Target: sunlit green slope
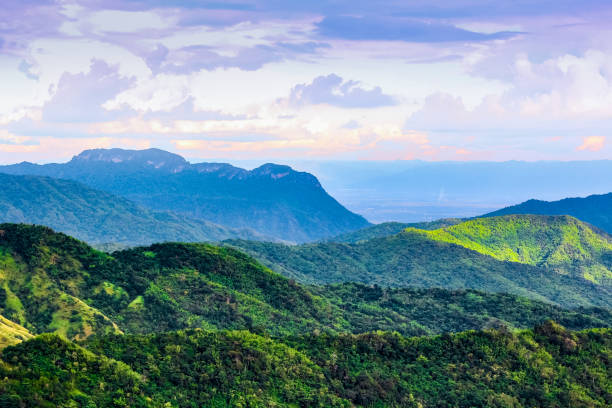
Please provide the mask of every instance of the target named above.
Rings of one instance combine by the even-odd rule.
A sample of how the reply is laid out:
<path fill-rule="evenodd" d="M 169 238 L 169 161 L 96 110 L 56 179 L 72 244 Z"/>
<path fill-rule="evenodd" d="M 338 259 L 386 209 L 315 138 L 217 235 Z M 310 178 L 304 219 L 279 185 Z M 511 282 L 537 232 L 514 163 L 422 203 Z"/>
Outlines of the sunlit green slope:
<path fill-rule="evenodd" d="M 563 274 L 578 276 L 597 283 L 612 284 L 612 237 L 575 218 L 567 216 L 516 215 L 473 219 L 457 225 L 431 231 L 408 228 L 405 233 L 419 234 L 436 241 L 445 242 L 459 245 L 500 260 L 524 263 L 549 268 Z"/>

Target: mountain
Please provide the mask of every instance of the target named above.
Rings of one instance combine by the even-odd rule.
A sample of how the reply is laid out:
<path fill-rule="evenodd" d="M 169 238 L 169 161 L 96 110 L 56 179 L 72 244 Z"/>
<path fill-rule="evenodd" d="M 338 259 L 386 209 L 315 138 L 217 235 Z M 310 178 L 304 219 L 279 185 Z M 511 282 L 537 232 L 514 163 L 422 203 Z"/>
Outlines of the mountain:
<path fill-rule="evenodd" d="M 608 329 L 595 329 L 579 332 L 572 332 L 552 322 L 547 322 L 532 329 L 519 332 L 491 330 L 430 337 L 406 338 L 396 333 L 374 333 L 358 335 L 311 334 L 286 338 L 273 338 L 242 331 L 207 332 L 195 330 L 149 335 L 102 336 L 77 345 L 55 335 L 45 334 L 4 349 L 0 355 L 0 405 L 12 407 L 26 406 L 169 407 L 205 406 L 210 407 L 459 407 L 587 407 L 602 408 L 611 406 L 609 366 L 612 352 L 612 332 Z"/>
<path fill-rule="evenodd" d="M 607 272 L 597 268 L 604 268 L 608 261 L 607 252 L 607 241 L 590 230 L 582 231 L 588 239 L 595 237 L 591 247 L 580 247 L 585 241 L 578 241 L 577 247 L 584 250 L 583 254 L 572 254 L 572 261 L 559 256 L 573 249 L 556 236 L 536 235 L 549 249 L 558 246 L 558 255 L 552 253 L 547 259 L 550 265 L 572 271 L 555 270 L 543 265 L 536 266 L 524 263 L 499 260 L 484 251 L 480 252 L 436 237 L 443 235 L 446 229 L 431 231 L 409 229 L 396 235 L 352 243 L 335 243 L 331 242 L 293 246 L 271 243 L 235 240 L 225 241 L 226 245 L 242 249 L 275 271 L 304 283 L 319 284 L 350 281 L 387 286 L 441 287 L 450 289 L 469 288 L 491 292 L 506 292 L 572 307 L 577 306 L 610 306 L 612 302 L 610 287 L 593 282 L 606 282 Z M 583 259 L 586 272 L 580 268 Z M 474 234 L 480 234 L 481 230 L 475 229 Z"/>
<path fill-rule="evenodd" d="M 592 195 L 582 198 L 567 198 L 557 201 L 553 201 L 529 200 L 517 205 L 511 206 L 487 214 L 482 217 L 487 217 L 514 214 L 531 214 L 554 215 L 570 215 L 597 227 L 612 234 L 612 193 L 598 195 Z"/>
<path fill-rule="evenodd" d="M 156 149 L 138 151 L 115 149 L 96 149 L 82 152 L 67 163 L 39 165 L 25 162 L 13 165 L 0 167 L 0 172 L 24 175 L 38 175 L 76 180 L 93 188 L 121 196 L 153 210 L 175 212 L 193 218 L 200 219 L 237 229 L 253 229 L 264 235 L 291 242 L 302 242 L 315 240 L 355 230 L 370 225 L 364 218 L 347 210 L 327 193 L 313 175 L 295 171 L 286 165 L 266 164 L 250 171 L 222 163 L 203 163 L 191 164 L 178 155 Z"/>
<path fill-rule="evenodd" d="M 389 236 L 399 233 L 408 228 L 413 228 L 427 230 L 432 230 L 451 226 L 463 222 L 464 220 L 456 218 L 445 218 L 434 221 L 413 223 L 387 222 L 366 227 L 359 230 L 343 234 L 323 240 L 325 242 L 340 242 L 353 243 L 374 238 L 377 238 Z"/>
<path fill-rule="evenodd" d="M 217 241 L 230 238 L 262 239 L 262 236 L 251 230 L 235 230 L 217 225 L 206 221 L 193 219 L 168 212 L 156 212 L 145 209 L 126 199 L 99 190 L 95 190 L 73 181 L 36 176 L 17 176 L 0 173 L 0 222 L 28 223 L 48 226 L 93 244 L 103 244 L 108 243 L 132 245 L 169 241 Z"/>
<path fill-rule="evenodd" d="M 577 276 L 600 284 L 612 285 L 612 237 L 575 218 L 566 216 L 514 215 L 473 219 L 457 225 L 431 231 L 408 229 L 407 233 L 420 234 L 433 240 L 456 244 L 500 260 L 524 263 L 548 268 L 559 273 Z"/>
<path fill-rule="evenodd" d="M 352 283 L 328 286 L 305 286 L 272 272 L 244 254 L 233 249 L 205 244 L 166 243 L 115 252 L 112 256 L 92 249 L 84 243 L 44 227 L 4 223 L 0 228 L 0 314 L 35 334 L 54 332 L 71 339 L 84 340 L 93 334 L 132 333 L 151 333 L 189 328 L 246 330 L 278 336 L 308 333 L 313 331 L 334 333 L 347 332 L 357 333 L 380 330 L 396 331 L 405 335 L 419 335 L 503 326 L 511 328 L 527 328 L 548 319 L 554 319 L 573 329 L 612 326 L 612 312 L 599 308 L 569 310 L 547 303 L 506 294 L 495 294 L 466 290 L 453 291 L 438 289 L 385 289 Z M 606 305 L 597 289 L 591 291 L 592 304 Z"/>

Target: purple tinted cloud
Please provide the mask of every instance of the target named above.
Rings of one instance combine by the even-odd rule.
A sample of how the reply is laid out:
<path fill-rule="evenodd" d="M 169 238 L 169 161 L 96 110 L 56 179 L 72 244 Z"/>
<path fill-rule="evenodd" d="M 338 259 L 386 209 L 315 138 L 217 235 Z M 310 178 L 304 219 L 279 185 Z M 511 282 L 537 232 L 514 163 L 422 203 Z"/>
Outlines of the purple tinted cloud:
<path fill-rule="evenodd" d="M 124 109 L 120 111 L 109 111 L 101 107 L 105 102 L 114 98 L 117 94 L 131 86 L 135 82 L 135 78 L 126 78 L 119 75 L 116 67 L 110 66 L 103 61 L 94 60 L 89 72 L 75 74 L 65 73 L 60 79 L 52 99 L 43 106 L 43 120 L 49 122 L 95 122 L 116 119 L 133 115 L 133 111 Z"/>
<path fill-rule="evenodd" d="M 485 41 L 510 37 L 518 33 L 502 32 L 490 34 L 484 34 L 466 30 L 449 25 L 436 23 L 429 23 L 413 20 L 400 19 L 389 17 L 360 17 L 336 16 L 334 17 L 327 17 L 317 24 L 319 34 L 325 37 L 353 40 L 381 40 L 434 43 L 439 42 L 466 41 Z"/>
<path fill-rule="evenodd" d="M 159 44 L 153 52 L 145 56 L 145 60 L 153 72 L 167 72 L 181 74 L 202 70 L 212 70 L 218 68 L 224 68 L 237 67 L 243 70 L 250 71 L 257 70 L 267 63 L 276 62 L 299 57 L 300 55 L 316 53 L 318 49 L 328 47 L 326 43 L 312 42 L 303 42 L 291 43 L 280 42 L 270 45 L 260 45 L 239 50 L 235 56 L 225 56 L 218 54 L 214 47 L 199 45 L 189 46 L 171 50 Z"/>
<path fill-rule="evenodd" d="M 153 119 L 169 122 L 177 120 L 191 120 L 195 121 L 218 120 L 242 120 L 248 117 L 245 115 L 236 115 L 228 114 L 217 111 L 200 111 L 195 109 L 194 104 L 194 98 L 190 96 L 184 102 L 177 106 L 166 111 L 147 112 L 142 118 L 146 120 Z"/>
<path fill-rule="evenodd" d="M 349 108 L 370 108 L 396 105 L 397 101 L 394 97 L 384 94 L 379 86 L 372 89 L 364 89 L 358 81 L 344 81 L 340 76 L 333 74 L 325 76 L 320 76 L 314 79 L 311 84 L 300 84 L 295 86 L 291 91 L 289 98 L 289 103 L 295 106 L 314 104 L 327 104 L 340 107 Z"/>

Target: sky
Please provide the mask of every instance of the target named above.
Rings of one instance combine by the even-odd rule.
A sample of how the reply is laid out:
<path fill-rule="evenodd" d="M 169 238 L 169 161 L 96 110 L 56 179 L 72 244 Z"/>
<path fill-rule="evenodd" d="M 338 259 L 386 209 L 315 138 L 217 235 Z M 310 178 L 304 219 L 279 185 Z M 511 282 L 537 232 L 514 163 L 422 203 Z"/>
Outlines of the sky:
<path fill-rule="evenodd" d="M 86 148 L 117 147 L 136 149 L 155 147 L 173 151 L 188 158 L 285 161 L 298 158 L 312 160 L 583 160 L 612 159 L 612 2 L 605 0 L 391 0 L 373 1 L 313 0 L 309 1 L 247 0 L 216 1 L 106 0 L 62 1 L 4 0 L 0 12 L 0 163 L 65 161 Z"/>

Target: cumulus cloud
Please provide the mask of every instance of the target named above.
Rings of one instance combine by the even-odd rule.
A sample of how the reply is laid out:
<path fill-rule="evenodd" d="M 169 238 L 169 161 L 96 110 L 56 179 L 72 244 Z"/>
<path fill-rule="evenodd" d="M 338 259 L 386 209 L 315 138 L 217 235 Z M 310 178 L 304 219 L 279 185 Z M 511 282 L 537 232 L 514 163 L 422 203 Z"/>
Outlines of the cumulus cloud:
<path fill-rule="evenodd" d="M 592 152 L 596 152 L 601 150 L 604 146 L 606 138 L 603 136 L 590 136 L 584 138 L 581 145 L 577 147 L 577 150 L 582 151 L 587 150 Z"/>
<path fill-rule="evenodd" d="M 93 60 L 89 72 L 75 74 L 65 73 L 60 79 L 51 99 L 42 107 L 42 120 L 50 122 L 93 122 L 117 119 L 119 117 L 124 117 L 135 114 L 131 110 L 111 111 L 103 108 L 104 104 L 135 83 L 135 78 L 131 77 L 127 78 L 120 75 L 116 66 L 111 66 L 100 60 Z"/>
<path fill-rule="evenodd" d="M 380 87 L 375 87 L 370 89 L 366 88 L 360 82 L 351 80 L 344 80 L 339 75 L 331 74 L 326 76 L 320 76 L 316 78 L 309 84 L 301 84 L 297 85 L 291 90 L 288 102 L 293 106 L 300 106 L 312 104 L 326 104 L 346 108 L 372 108 L 386 106 L 392 106 L 398 103 L 395 97 L 385 94 Z"/>

